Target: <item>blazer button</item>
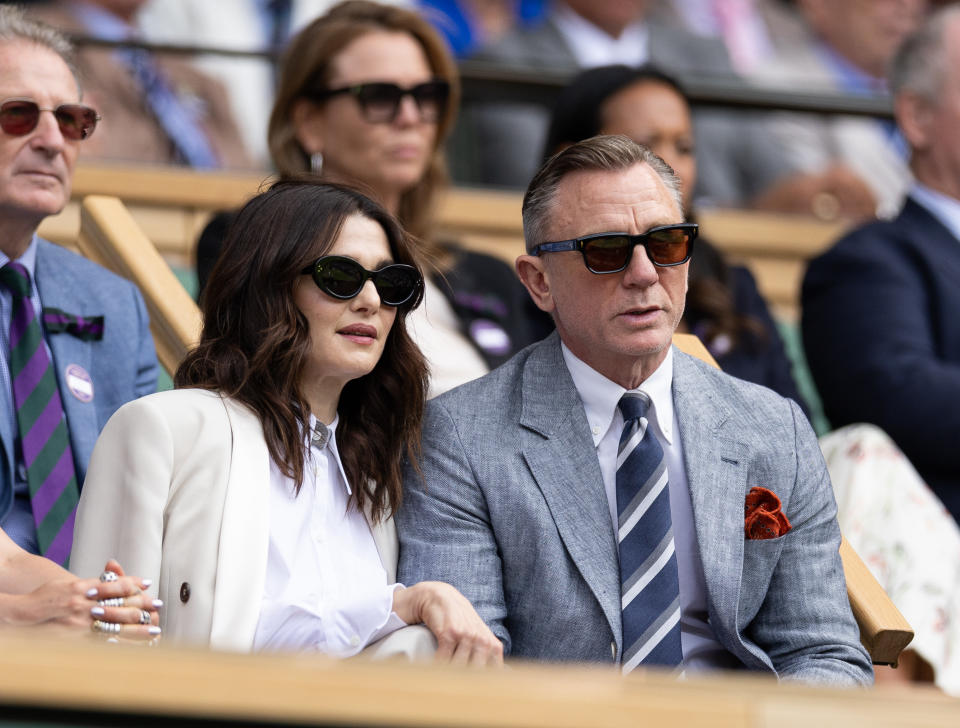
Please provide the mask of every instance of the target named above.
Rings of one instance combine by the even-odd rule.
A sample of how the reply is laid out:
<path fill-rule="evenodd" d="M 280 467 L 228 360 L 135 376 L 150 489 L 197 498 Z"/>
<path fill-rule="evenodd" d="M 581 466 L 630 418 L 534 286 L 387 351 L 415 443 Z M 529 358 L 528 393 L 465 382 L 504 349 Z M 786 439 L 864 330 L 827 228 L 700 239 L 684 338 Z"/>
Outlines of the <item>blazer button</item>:
<path fill-rule="evenodd" d="M 613 660 L 616 660 L 616 645 L 615 641 L 612 641 L 610 646 L 611 648 L 611 656 Z"/>
<path fill-rule="evenodd" d="M 189 600 L 191 592 L 191 588 L 189 582 L 183 582 L 181 585 L 179 595 L 182 603 L 187 603 Z"/>

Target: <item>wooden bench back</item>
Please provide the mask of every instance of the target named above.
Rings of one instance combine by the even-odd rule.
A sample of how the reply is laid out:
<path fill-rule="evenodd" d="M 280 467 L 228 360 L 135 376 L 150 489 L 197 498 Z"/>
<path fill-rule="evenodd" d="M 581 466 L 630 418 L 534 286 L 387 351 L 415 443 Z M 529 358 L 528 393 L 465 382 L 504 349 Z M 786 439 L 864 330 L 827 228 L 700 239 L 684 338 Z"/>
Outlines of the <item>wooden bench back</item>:
<path fill-rule="evenodd" d="M 157 168 L 80 165 L 74 178 L 74 202 L 61 214 L 44 222 L 40 234 L 58 243 L 73 244 L 80 226 L 79 201 L 89 195 L 110 195 L 122 200 L 146 235 L 152 240 L 165 259 L 177 266 L 192 267 L 196 241 L 212 212 L 236 208 L 270 181 L 268 174 L 199 172 L 178 168 Z M 704 236 L 714 242 L 731 260 L 746 263 L 756 275 L 760 289 L 779 316 L 791 322 L 797 319 L 800 282 L 808 259 L 823 250 L 844 231 L 844 224 L 823 222 L 813 218 L 738 210 L 704 210 L 700 216 Z M 456 188 L 448 192 L 438 208 L 439 232 L 444 238 L 461 242 L 468 247 L 500 257 L 510 263 L 524 250 L 520 210 L 522 193 Z"/>

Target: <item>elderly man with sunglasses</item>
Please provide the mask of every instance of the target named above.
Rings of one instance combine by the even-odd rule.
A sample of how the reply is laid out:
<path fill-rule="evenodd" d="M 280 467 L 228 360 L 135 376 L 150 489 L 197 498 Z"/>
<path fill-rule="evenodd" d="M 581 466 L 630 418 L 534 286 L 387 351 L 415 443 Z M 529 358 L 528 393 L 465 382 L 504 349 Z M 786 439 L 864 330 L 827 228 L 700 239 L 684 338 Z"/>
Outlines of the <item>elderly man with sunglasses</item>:
<path fill-rule="evenodd" d="M 626 138 L 606 136 L 577 143 L 547 162 L 530 183 L 522 206 L 528 254 L 518 257 L 516 269 L 538 307 L 552 315 L 557 331 L 490 374 L 428 402 L 419 468 L 407 468 L 404 502 L 398 514 L 401 580 L 438 579 L 460 588 L 504 644 L 504 655 L 544 660 L 616 663 L 624 673 L 647 667 L 671 670 L 751 669 L 790 679 L 845 685 L 870 684 L 873 674 L 847 601 L 831 485 L 813 432 L 798 405 L 766 389 L 731 377 L 672 348 L 671 339 L 682 315 L 696 226 L 683 222 L 677 178 L 663 160 Z"/>
<path fill-rule="evenodd" d="M 109 416 L 122 404 L 156 389 L 157 364 L 143 299 L 134 286 L 90 262 L 36 236 L 42 219 L 60 212 L 68 202 L 74 166 L 81 144 L 95 129 L 99 115 L 83 104 L 68 42 L 52 29 L 24 18 L 20 10 L 5 5 L 0 10 L 0 293 L 0 526 L 20 547 L 66 565 L 71 547 L 75 511 L 92 446 Z"/>

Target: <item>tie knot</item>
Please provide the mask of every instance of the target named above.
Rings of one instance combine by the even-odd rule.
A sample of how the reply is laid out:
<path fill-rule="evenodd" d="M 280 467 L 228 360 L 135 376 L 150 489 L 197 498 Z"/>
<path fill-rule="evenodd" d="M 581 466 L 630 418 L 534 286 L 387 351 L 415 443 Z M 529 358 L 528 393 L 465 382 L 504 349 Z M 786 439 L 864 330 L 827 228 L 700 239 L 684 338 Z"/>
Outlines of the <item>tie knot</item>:
<path fill-rule="evenodd" d="M 618 405 L 625 422 L 637 420 L 646 416 L 651 403 L 649 396 L 643 392 L 627 392 L 622 397 Z"/>
<path fill-rule="evenodd" d="M 22 264 L 12 261 L 0 268 L 0 283 L 10 290 L 14 296 L 22 298 L 29 298 L 31 291 L 31 285 L 29 272 Z"/>

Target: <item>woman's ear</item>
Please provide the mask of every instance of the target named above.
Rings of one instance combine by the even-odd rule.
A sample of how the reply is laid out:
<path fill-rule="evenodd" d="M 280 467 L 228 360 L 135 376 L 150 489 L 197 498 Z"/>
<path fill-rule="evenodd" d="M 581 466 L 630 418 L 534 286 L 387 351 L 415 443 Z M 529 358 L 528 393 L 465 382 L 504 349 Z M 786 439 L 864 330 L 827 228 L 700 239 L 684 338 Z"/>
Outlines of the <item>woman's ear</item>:
<path fill-rule="evenodd" d="M 545 268 L 543 261 L 540 257 L 529 255 L 521 255 L 516 259 L 515 266 L 518 276 L 538 308 L 548 313 L 552 313 L 554 309 L 554 303 L 550 286 L 549 275 Z"/>
<path fill-rule="evenodd" d="M 325 123 L 324 108 L 306 99 L 300 99 L 293 104 L 291 118 L 295 137 L 303 149 L 308 155 L 323 151 L 323 146 Z"/>

